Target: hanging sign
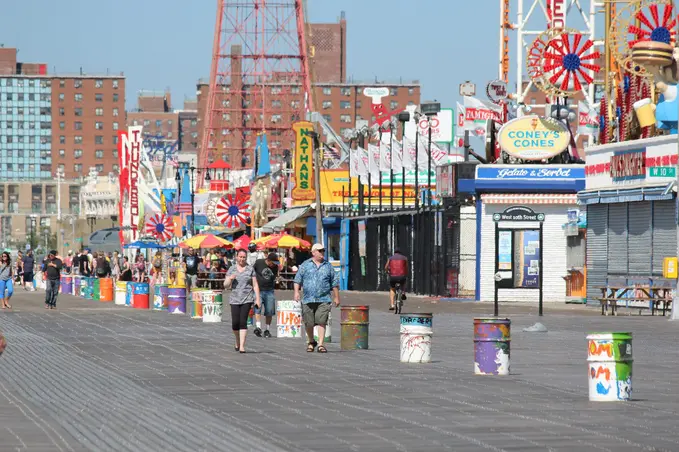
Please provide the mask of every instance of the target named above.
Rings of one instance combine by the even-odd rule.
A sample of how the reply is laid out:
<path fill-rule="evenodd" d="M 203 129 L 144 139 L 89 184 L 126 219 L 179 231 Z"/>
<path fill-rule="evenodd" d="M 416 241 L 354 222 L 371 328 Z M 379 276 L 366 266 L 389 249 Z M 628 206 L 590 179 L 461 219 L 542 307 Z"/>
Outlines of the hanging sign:
<path fill-rule="evenodd" d="M 498 79 L 493 81 L 489 82 L 486 88 L 486 92 L 489 100 L 495 104 L 499 104 L 508 98 L 508 90 L 507 83 Z"/>
<path fill-rule="evenodd" d="M 536 115 L 530 115 L 515 119 L 505 124 L 498 133 L 498 141 L 502 149 L 512 156 L 525 160 L 544 160 L 555 156 L 567 149 L 570 142 L 570 132 L 564 124 L 556 120 L 540 117 Z"/>
<path fill-rule="evenodd" d="M 545 217 L 543 213 L 536 213 L 528 207 L 522 206 L 512 206 L 507 208 L 501 213 L 497 213 L 493 214 L 493 222 L 506 221 L 519 221 L 542 222 L 544 221 Z"/>
<path fill-rule="evenodd" d="M 295 153 L 294 168 L 296 184 L 292 191 L 291 196 L 293 200 L 315 200 L 315 191 L 313 187 L 313 139 L 312 134 L 314 131 L 312 123 L 307 121 L 296 121 L 292 126 L 295 133 Z"/>
<path fill-rule="evenodd" d="M 142 135 L 143 126 L 129 126 L 127 132 L 119 130 L 118 137 L 119 165 L 120 171 L 119 179 L 120 191 L 119 213 L 121 226 L 119 235 L 121 244 L 128 243 L 137 239 L 137 234 L 141 211 L 139 191 L 139 166 L 143 140 Z"/>

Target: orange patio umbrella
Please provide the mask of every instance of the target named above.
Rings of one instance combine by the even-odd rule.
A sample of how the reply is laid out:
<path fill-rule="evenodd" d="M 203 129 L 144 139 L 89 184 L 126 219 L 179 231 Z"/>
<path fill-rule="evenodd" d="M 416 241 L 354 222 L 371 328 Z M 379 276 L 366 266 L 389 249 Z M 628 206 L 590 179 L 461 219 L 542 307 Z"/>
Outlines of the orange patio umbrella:
<path fill-rule="evenodd" d="M 229 248 L 233 246 L 233 243 L 229 241 L 216 236 L 211 234 L 199 234 L 184 241 L 179 244 L 180 248 L 206 249 L 213 248 L 218 248 L 222 247 Z"/>

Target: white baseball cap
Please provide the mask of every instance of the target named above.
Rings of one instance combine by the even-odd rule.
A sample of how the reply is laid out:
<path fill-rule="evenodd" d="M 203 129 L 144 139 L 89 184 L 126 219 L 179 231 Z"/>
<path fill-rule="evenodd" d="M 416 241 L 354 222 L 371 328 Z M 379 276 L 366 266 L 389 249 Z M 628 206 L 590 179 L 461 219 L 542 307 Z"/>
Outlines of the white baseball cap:
<path fill-rule="evenodd" d="M 317 243 L 313 245 L 311 250 L 314 251 L 322 251 L 325 249 L 323 245 L 319 243 Z"/>

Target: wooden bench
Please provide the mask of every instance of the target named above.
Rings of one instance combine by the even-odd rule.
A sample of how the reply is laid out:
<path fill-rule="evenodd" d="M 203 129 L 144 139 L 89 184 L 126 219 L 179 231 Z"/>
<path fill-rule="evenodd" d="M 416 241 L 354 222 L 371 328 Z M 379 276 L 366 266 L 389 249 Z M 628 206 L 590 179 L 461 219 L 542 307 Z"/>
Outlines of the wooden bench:
<path fill-rule="evenodd" d="M 618 302 L 624 302 L 637 301 L 649 303 L 652 316 L 658 310 L 660 305 L 662 305 L 662 312 L 665 317 L 668 306 L 672 305 L 671 289 L 664 287 L 640 287 L 636 286 L 620 287 L 608 286 L 599 288 L 602 292 L 602 297 L 598 298 L 601 304 L 601 315 L 608 315 L 608 307 L 611 306 L 611 315 L 617 315 Z M 635 294 L 625 297 L 626 293 L 640 291 L 641 295 Z M 639 312 L 641 315 L 641 307 Z"/>

